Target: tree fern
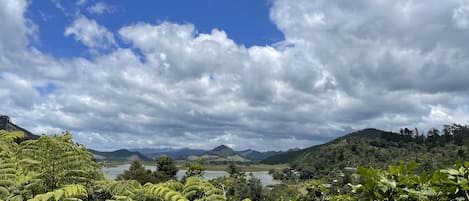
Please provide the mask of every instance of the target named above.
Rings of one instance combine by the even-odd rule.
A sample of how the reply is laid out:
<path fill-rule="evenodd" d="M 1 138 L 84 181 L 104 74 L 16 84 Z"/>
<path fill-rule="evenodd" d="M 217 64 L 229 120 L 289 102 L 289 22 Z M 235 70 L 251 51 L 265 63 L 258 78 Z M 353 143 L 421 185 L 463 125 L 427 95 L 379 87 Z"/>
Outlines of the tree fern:
<path fill-rule="evenodd" d="M 25 136 L 22 132 L 11 132 L 0 130 L 0 199 L 5 200 L 15 200 L 19 198 L 23 198 L 24 192 L 22 192 L 22 185 L 32 179 L 28 175 L 24 175 L 22 169 L 20 162 L 17 157 L 18 145 L 15 140 L 16 140 Z"/>
<path fill-rule="evenodd" d="M 87 198 L 87 191 L 85 187 L 81 185 L 69 185 L 62 188 L 49 192 L 42 194 L 37 195 L 33 198 L 28 200 L 29 201 L 46 201 L 53 200 L 57 201 L 70 200 L 81 200 Z"/>
<path fill-rule="evenodd" d="M 138 182 L 134 180 L 125 180 L 121 181 L 113 181 L 107 185 L 106 190 L 106 191 L 114 197 L 117 196 L 125 196 L 130 197 L 136 194 L 142 187 L 139 182 Z"/>
<path fill-rule="evenodd" d="M 171 186 L 164 183 L 163 183 L 155 185 L 151 184 L 145 185 L 143 191 L 143 195 L 147 198 L 158 198 L 164 201 L 187 201 L 187 199 L 179 192 L 174 189 L 171 188 Z"/>
<path fill-rule="evenodd" d="M 72 142 L 71 139 L 71 134 L 65 132 L 63 135 L 55 136 L 49 136 L 43 135 L 37 140 L 29 140 L 20 144 L 19 156 L 23 163 L 26 172 L 34 172 L 38 173 L 37 178 L 40 179 L 46 188 L 46 191 L 51 191 L 65 185 L 74 184 L 81 184 L 89 187 L 94 179 L 102 178 L 102 174 L 100 172 L 96 163 L 92 161 L 92 155 L 83 147 Z"/>
<path fill-rule="evenodd" d="M 213 186 L 211 183 L 204 181 L 198 177 L 190 177 L 186 179 L 186 182 L 183 190 L 182 192 L 187 199 L 194 200 L 196 199 L 201 200 L 218 200 L 222 201 L 226 199 L 225 198 L 223 194 L 223 191 Z"/>

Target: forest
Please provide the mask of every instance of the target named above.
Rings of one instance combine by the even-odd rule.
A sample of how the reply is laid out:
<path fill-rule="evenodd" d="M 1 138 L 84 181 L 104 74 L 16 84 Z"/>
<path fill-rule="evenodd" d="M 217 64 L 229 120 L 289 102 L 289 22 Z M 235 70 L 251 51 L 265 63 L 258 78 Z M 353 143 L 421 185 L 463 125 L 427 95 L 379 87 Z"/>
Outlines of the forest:
<path fill-rule="evenodd" d="M 23 132 L 0 130 L 0 201 L 16 201 L 29 200 L 33 201 L 86 200 L 108 201 L 117 200 L 165 201 L 240 200 L 267 201 L 288 200 L 307 201 L 324 200 L 469 200 L 469 163 L 459 159 L 466 159 L 466 149 L 456 149 L 456 158 L 447 156 L 445 162 L 430 166 L 412 161 L 412 158 L 398 162 L 390 159 L 388 165 L 370 163 L 361 167 L 346 167 L 330 165 L 329 174 L 324 174 L 328 169 L 306 176 L 306 166 L 317 168 L 311 161 L 296 160 L 289 169 L 279 172 L 271 172 L 283 182 L 263 187 L 259 179 L 247 174 L 233 163 L 227 167 L 228 176 L 207 180 L 203 180 L 205 168 L 202 161 L 185 163 L 186 174 L 180 181 L 175 178 L 177 170 L 174 160 L 169 157 L 157 157 L 154 162 L 157 168 L 149 171 L 138 161 L 134 161 L 129 168 L 115 180 L 106 179 L 103 175 L 100 165 L 94 161 L 91 153 L 83 146 L 73 141 L 71 133 L 67 132 L 57 135 L 42 135 L 37 139 L 27 139 Z M 344 139 L 348 139 L 347 144 L 352 139 L 373 139 L 360 147 L 362 148 L 372 144 L 378 147 L 401 146 L 407 149 L 410 143 L 417 148 L 409 150 L 416 152 L 420 149 L 431 147 L 442 152 L 455 150 L 444 150 L 450 148 L 460 148 L 468 142 L 468 126 L 451 125 L 445 127 L 442 132 L 433 129 L 426 135 L 418 134 L 417 130 L 404 129 L 398 134 L 388 133 L 378 136 L 360 134 L 337 139 L 344 144 Z M 435 162 L 443 158 L 434 157 Z M 333 153 L 335 158 L 340 153 Z M 333 140 L 330 144 L 336 144 Z M 303 169 L 300 169 L 300 161 Z M 451 164 L 446 163 L 453 160 Z"/>

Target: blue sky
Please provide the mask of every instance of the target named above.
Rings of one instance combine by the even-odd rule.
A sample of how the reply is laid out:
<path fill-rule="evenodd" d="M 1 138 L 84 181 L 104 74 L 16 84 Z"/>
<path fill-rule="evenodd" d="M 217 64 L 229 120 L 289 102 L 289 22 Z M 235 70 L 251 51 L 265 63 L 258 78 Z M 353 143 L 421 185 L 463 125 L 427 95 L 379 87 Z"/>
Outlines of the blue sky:
<path fill-rule="evenodd" d="M 269 9 L 272 3 L 268 0 L 241 0 L 237 1 L 221 0 L 205 0 L 195 1 L 175 0 L 141 1 L 96 1 L 88 0 L 78 6 L 76 1 L 32 1 L 27 14 L 39 28 L 39 43 L 35 46 L 43 51 L 59 57 L 72 57 L 78 55 L 88 56 L 87 49 L 71 37 L 64 36 L 64 28 L 74 21 L 74 18 L 78 13 L 92 18 L 114 33 L 123 26 L 138 22 L 159 23 L 166 21 L 183 24 L 190 23 L 194 25 L 199 33 L 209 33 L 213 29 L 218 29 L 226 31 L 229 37 L 239 44 L 249 47 L 255 45 L 270 45 L 281 41 L 285 38 L 269 18 Z M 107 10 L 102 13 L 94 13 L 88 9 L 97 3 L 106 5 Z M 126 45 L 122 41 L 118 40 L 120 45 Z"/>
<path fill-rule="evenodd" d="M 197 148 L 207 149 L 225 144 L 236 149 L 278 150 L 316 145 L 356 130 L 372 127 L 395 132 L 404 127 L 426 129 L 452 123 L 468 124 L 469 120 L 469 37 L 469 2 L 458 0 L 433 1 L 319 0 L 249 0 L 227 1 L 220 0 L 174 1 L 29 0 L 0 0 L 0 109 L 2 113 L 10 116 L 15 123 L 35 133 L 55 134 L 67 130 L 72 132 L 76 141 L 94 149 L 109 150 L 124 148 Z"/>

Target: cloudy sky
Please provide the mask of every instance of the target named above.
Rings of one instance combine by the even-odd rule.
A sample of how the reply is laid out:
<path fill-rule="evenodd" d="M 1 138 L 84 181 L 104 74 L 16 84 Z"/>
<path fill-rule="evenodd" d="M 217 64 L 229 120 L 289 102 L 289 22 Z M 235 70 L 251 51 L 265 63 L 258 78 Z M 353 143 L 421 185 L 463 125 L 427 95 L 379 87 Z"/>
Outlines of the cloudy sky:
<path fill-rule="evenodd" d="M 354 130 L 370 127 L 396 131 L 401 127 L 438 128 L 447 123 L 468 123 L 469 117 L 469 0 L 434 1 L 430 0 L 257 0 L 220 1 L 212 0 L 188 1 L 181 0 L 153 1 L 46 0 L 42 1 L 0 0 L 0 113 L 9 115 L 15 123 L 36 133 L 58 133 L 65 130 L 73 131 L 75 140 L 92 148 L 103 150 L 143 147 L 163 148 L 170 147 L 210 148 L 224 143 L 237 149 L 275 150 L 309 146 L 324 142 Z"/>

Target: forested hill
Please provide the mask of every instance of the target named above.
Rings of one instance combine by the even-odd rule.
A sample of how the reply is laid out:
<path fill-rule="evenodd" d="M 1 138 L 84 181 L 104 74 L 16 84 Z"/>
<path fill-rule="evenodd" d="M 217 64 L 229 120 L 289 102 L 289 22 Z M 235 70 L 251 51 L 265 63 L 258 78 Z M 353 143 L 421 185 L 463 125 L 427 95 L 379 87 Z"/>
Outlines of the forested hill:
<path fill-rule="evenodd" d="M 283 153 L 271 156 L 261 161 L 262 163 L 271 164 L 291 163 L 301 158 L 305 158 L 320 149 L 327 149 L 332 148 L 330 146 L 342 141 L 342 140 L 352 138 L 357 138 L 372 139 L 381 138 L 382 135 L 387 132 L 377 129 L 370 128 L 351 133 L 333 140 L 327 143 L 313 146 L 308 148 Z"/>
<path fill-rule="evenodd" d="M 11 122 L 9 117 L 4 115 L 0 115 L 0 130 L 13 131 L 21 131 L 25 134 L 25 138 L 28 139 L 37 139 L 40 137 L 37 135 L 35 135 L 30 132 L 27 130 L 19 126 L 18 126 Z"/>
<path fill-rule="evenodd" d="M 293 170 L 299 171 L 303 178 L 317 177 L 321 177 L 333 171 L 343 171 L 344 169 L 358 167 L 367 167 L 384 168 L 392 164 L 396 164 L 399 162 L 414 161 L 420 164 L 421 170 L 432 170 L 452 165 L 454 161 L 463 160 L 469 160 L 469 127 L 460 125 L 455 124 L 451 125 L 446 125 L 442 131 L 436 129 L 432 129 L 424 134 L 420 133 L 417 129 L 403 129 L 398 133 L 387 132 L 375 129 L 366 129 L 349 134 L 322 145 L 313 146 L 308 148 L 293 152 L 273 156 L 261 161 L 268 164 L 285 163 L 290 163 Z"/>

